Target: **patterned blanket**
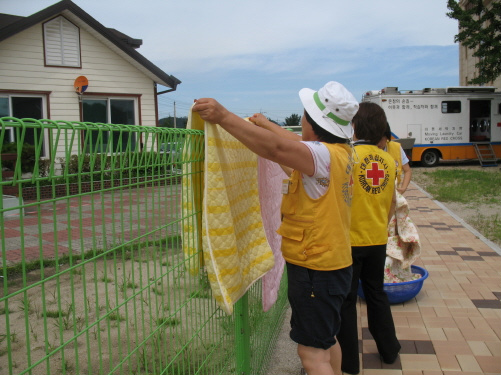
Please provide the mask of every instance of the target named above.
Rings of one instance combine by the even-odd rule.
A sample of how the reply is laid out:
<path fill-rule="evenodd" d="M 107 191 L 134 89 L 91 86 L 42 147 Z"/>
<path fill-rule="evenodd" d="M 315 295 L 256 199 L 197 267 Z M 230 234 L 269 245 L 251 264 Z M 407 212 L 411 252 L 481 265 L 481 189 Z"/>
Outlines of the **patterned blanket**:
<path fill-rule="evenodd" d="M 391 219 L 388 228 L 388 234 L 387 255 L 385 267 L 385 283 L 396 283 L 414 280 L 420 277 L 420 275 L 412 273 L 411 268 L 412 263 L 421 255 L 421 248 L 419 236 L 416 226 L 409 217 L 409 209 L 407 201 L 401 194 L 397 192 L 396 213 Z"/>
<path fill-rule="evenodd" d="M 193 196 L 193 200 L 183 203 L 183 215 L 189 214 L 189 208 L 202 207 L 201 221 L 201 225 L 194 223 L 184 226 L 182 230 L 191 232 L 183 237 L 199 238 L 201 233 L 204 262 L 213 293 L 217 303 L 227 314 L 232 314 L 234 304 L 248 289 L 256 281 L 274 267 L 274 256 L 267 240 L 261 217 L 258 189 L 257 164 L 257 156 L 249 150 L 241 143 L 219 126 L 204 123 L 197 114 L 190 111 L 188 122 L 191 129 L 205 129 L 205 153 L 203 181 L 203 197 Z M 198 240 L 192 240 L 193 244 L 188 244 L 183 248 L 186 257 L 190 259 L 189 267 L 191 274 L 201 265 L 194 256 Z M 187 183 L 186 189 L 194 190 L 200 181 Z M 201 197 L 202 202 L 194 202 Z"/>

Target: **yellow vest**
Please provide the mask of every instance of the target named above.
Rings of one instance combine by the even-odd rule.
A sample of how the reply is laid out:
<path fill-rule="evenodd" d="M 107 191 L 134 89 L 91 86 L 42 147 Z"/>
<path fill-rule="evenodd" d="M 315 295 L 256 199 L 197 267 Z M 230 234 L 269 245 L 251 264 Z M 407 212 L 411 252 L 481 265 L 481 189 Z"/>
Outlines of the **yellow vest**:
<path fill-rule="evenodd" d="M 351 151 L 348 145 L 323 143 L 329 148 L 331 162 L 329 187 L 324 195 L 317 199 L 310 198 L 304 188 L 300 171 L 294 171 L 289 180 L 284 180 L 282 206 L 281 205 L 282 221 L 281 226 L 276 232 L 282 236 L 282 251 L 284 259 L 288 262 L 297 265 L 316 270 L 333 270 L 340 269 L 350 266 L 352 262 L 349 233 L 350 223 L 350 210 L 352 190 L 352 164 Z"/>
<path fill-rule="evenodd" d="M 387 143 L 387 151 L 393 158 L 396 162 L 396 169 L 397 187 L 400 186 L 403 174 L 401 148 L 400 143 L 391 141 Z"/>
<path fill-rule="evenodd" d="M 395 175 L 396 171 L 395 162 L 391 155 L 375 146 L 371 145 L 355 145 L 355 151 L 360 162 L 354 164 L 353 179 L 352 219 L 350 231 L 351 243 L 352 246 L 364 246 L 381 245 L 387 243 L 387 236 L 388 216 L 395 188 Z"/>

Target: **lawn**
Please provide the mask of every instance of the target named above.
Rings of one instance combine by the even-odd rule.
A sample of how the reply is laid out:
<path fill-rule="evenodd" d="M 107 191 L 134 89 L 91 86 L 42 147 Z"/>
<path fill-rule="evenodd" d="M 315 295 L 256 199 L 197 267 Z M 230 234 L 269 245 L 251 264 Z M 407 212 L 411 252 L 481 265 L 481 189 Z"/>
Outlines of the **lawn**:
<path fill-rule="evenodd" d="M 499 168 L 484 168 L 477 166 L 442 166 L 434 168 L 412 168 L 412 180 L 431 195 L 436 200 L 443 203 L 457 215 L 487 238 L 501 246 L 501 172 Z"/>

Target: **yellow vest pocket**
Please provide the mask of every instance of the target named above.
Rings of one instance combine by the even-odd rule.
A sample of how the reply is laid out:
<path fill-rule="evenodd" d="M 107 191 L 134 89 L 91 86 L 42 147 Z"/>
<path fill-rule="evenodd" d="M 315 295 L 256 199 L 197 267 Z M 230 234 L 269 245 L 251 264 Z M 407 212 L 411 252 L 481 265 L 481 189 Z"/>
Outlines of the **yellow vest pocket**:
<path fill-rule="evenodd" d="M 277 231 L 277 233 L 283 237 L 296 241 L 302 241 L 304 237 L 304 228 L 298 227 L 285 222 L 281 222 L 283 223 L 281 225 Z"/>

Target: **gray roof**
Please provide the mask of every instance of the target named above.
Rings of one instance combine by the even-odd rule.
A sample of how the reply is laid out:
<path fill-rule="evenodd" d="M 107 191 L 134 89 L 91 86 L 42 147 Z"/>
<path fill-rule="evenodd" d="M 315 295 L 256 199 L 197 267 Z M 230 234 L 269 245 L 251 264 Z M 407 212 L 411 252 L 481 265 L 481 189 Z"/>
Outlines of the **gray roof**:
<path fill-rule="evenodd" d="M 137 68 L 142 71 L 157 83 L 175 90 L 177 86 L 181 81 L 175 77 L 164 72 L 141 54 L 136 51 L 142 43 L 142 39 L 135 39 L 128 36 L 115 29 L 107 28 L 96 20 L 70 0 L 63 0 L 59 2 L 27 17 L 4 14 L 0 14 L 0 42 L 32 26 L 45 21 L 58 15 L 63 15 L 78 26 L 85 29 L 110 48 L 129 61 Z"/>

